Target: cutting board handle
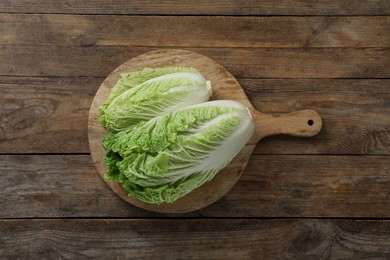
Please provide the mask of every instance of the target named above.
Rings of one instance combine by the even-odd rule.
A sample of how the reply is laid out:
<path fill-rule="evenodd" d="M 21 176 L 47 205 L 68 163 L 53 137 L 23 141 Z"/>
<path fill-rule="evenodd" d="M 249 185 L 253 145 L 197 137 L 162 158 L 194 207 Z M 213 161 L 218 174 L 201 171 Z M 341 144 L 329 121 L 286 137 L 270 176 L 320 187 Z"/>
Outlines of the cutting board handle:
<path fill-rule="evenodd" d="M 318 134 L 321 129 L 322 125 L 322 119 L 316 111 L 312 110 L 303 110 L 275 116 L 261 113 L 254 109 L 250 109 L 253 117 L 256 123 L 255 132 L 253 137 L 250 143 L 256 143 L 263 138 L 267 136 L 281 134 L 285 134 L 295 136 L 306 137 L 310 137 Z"/>

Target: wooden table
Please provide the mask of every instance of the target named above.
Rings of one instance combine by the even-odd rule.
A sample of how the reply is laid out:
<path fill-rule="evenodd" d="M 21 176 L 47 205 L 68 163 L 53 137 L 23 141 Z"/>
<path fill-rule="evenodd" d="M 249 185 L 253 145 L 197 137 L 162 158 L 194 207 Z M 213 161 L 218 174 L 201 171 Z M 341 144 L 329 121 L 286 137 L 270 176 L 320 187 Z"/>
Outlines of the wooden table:
<path fill-rule="evenodd" d="M 96 0 L 92 1 L 2 0 L 0 6 L 0 252 L 1 258 L 52 259 L 114 258 L 167 259 L 179 258 L 258 259 L 390 259 L 390 16 L 390 2 L 386 0 L 320 1 L 235 1 L 221 0 L 199 1 L 162 1 L 152 4 L 148 1 Z M 136 55 L 160 48 L 178 48 L 192 50 L 210 57 L 223 65 L 237 78 L 256 108 L 265 113 L 283 113 L 301 109 L 316 109 L 323 118 L 323 129 L 319 135 L 309 139 L 280 136 L 265 139 L 258 144 L 246 170 L 235 188 L 216 203 L 201 210 L 186 214 L 166 214 L 150 212 L 131 206 L 117 197 L 97 174 L 90 157 L 87 136 L 88 111 L 95 93 L 105 77 L 117 66 Z"/>

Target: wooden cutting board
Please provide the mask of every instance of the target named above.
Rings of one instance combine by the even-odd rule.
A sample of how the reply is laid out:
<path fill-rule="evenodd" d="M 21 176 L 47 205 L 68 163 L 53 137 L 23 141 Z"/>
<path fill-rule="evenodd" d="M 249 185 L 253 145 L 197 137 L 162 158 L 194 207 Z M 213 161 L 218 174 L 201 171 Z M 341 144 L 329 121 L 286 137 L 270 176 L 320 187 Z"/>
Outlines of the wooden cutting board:
<path fill-rule="evenodd" d="M 240 85 L 234 77 L 222 66 L 208 57 L 186 50 L 165 49 L 145 53 L 126 62 L 114 70 L 104 81 L 97 92 L 91 106 L 89 115 L 88 130 L 89 144 L 93 161 L 99 174 L 111 189 L 120 197 L 131 204 L 144 209 L 160 212 L 173 213 L 181 213 L 196 210 L 209 205 L 218 200 L 228 192 L 238 181 L 246 166 L 257 142 L 266 136 L 277 134 L 287 134 L 299 136 L 313 136 L 319 132 L 322 124 L 321 119 L 315 111 L 309 110 L 303 110 L 280 116 L 267 115 L 259 112 L 252 106 Z M 164 203 L 160 205 L 156 205 L 143 202 L 128 196 L 127 192 L 123 189 L 120 183 L 106 180 L 104 176 L 106 169 L 103 159 L 106 153 L 102 146 L 102 141 L 107 131 L 99 121 L 99 107 L 108 97 L 111 89 L 119 79 L 121 73 L 141 70 L 147 68 L 167 67 L 170 66 L 195 67 L 207 80 L 211 81 L 213 93 L 212 100 L 234 100 L 240 102 L 249 108 L 254 118 L 256 125 L 255 133 L 252 139 L 232 161 L 229 165 L 219 172 L 212 180 L 172 203 Z"/>

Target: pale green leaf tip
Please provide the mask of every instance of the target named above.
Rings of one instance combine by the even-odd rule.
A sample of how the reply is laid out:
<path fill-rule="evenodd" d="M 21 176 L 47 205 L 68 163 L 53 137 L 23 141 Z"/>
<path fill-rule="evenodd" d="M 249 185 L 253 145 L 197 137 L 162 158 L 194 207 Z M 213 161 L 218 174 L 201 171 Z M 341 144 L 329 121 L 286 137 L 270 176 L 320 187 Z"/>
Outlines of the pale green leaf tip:
<path fill-rule="evenodd" d="M 211 82 L 210 81 L 206 81 L 206 84 L 209 95 L 209 99 L 210 98 L 213 96 L 213 92 Z"/>

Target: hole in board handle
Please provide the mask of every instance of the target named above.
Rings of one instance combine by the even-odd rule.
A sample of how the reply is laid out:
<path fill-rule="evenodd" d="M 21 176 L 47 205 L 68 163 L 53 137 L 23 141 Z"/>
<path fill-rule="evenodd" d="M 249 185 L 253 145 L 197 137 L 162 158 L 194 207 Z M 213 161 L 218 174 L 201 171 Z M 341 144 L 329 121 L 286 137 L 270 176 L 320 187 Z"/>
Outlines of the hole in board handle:
<path fill-rule="evenodd" d="M 314 124 L 314 121 L 310 119 L 310 120 L 307 121 L 308 125 L 311 126 Z"/>

